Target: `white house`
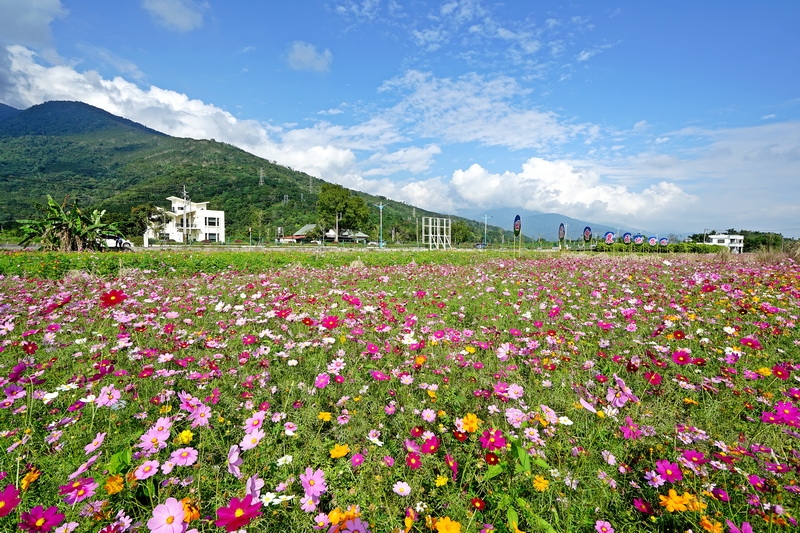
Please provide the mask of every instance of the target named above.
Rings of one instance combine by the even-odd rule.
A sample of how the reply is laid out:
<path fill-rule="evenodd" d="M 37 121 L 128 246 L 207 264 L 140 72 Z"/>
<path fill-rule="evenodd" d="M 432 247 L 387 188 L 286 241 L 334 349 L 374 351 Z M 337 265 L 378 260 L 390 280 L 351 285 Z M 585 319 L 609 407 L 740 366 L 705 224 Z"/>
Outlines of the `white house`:
<path fill-rule="evenodd" d="M 743 249 L 743 243 L 744 237 L 740 235 L 716 234 L 712 234 L 707 236 L 706 244 L 718 245 L 728 247 L 732 253 L 742 253 Z"/>
<path fill-rule="evenodd" d="M 148 246 L 151 239 L 164 240 L 168 239 L 178 242 L 190 242 L 199 241 L 224 242 L 226 238 L 225 233 L 225 220 L 224 211 L 206 209 L 209 202 L 193 202 L 178 197 L 172 196 L 167 198 L 171 203 L 171 208 L 167 210 L 158 208 L 165 216 L 166 224 L 158 228 L 148 228 L 144 235 L 144 246 Z"/>

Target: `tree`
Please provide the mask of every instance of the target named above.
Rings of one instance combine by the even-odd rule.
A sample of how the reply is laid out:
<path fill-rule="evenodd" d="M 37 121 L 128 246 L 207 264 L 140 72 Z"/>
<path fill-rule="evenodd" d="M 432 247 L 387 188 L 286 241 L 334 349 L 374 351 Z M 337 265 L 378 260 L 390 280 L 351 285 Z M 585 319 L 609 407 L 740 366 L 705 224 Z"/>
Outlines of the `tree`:
<path fill-rule="evenodd" d="M 158 207 L 151 203 L 137 205 L 131 209 L 131 218 L 134 220 L 136 233 L 138 235 L 143 235 L 149 229 L 153 235 L 160 239 L 160 234 L 169 221 L 164 209 Z"/>
<path fill-rule="evenodd" d="M 65 210 L 67 197 L 60 206 L 48 195 L 46 205 L 39 205 L 35 206 L 41 213 L 41 219 L 17 221 L 22 225 L 23 240 L 18 244 L 23 246 L 38 239 L 45 251 L 72 251 L 99 250 L 105 248 L 105 238 L 111 238 L 122 237 L 115 224 L 100 221 L 106 211 L 94 210 L 88 215 L 74 203 Z"/>
<path fill-rule="evenodd" d="M 475 241 L 475 235 L 473 230 L 468 223 L 462 220 L 457 220 L 452 223 L 451 230 L 452 239 L 455 244 L 460 244 Z"/>
<path fill-rule="evenodd" d="M 339 185 L 323 183 L 321 189 L 317 204 L 317 209 L 320 225 L 325 228 L 332 228 L 336 227 L 338 215 L 338 226 L 340 230 L 344 229 L 357 230 L 369 219 L 369 210 L 367 204 L 361 197 L 353 195 L 350 191 Z"/>

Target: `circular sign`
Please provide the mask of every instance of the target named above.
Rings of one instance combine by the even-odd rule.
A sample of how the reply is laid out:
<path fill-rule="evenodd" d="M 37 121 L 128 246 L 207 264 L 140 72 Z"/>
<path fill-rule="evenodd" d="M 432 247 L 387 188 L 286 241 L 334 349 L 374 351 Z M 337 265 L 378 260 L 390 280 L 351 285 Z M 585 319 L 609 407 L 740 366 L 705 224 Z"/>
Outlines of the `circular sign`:
<path fill-rule="evenodd" d="M 514 222 L 513 228 L 515 236 L 519 236 L 521 229 L 521 219 L 519 215 L 516 215 Z"/>
<path fill-rule="evenodd" d="M 605 233 L 604 237 L 606 245 L 607 244 L 613 244 L 615 236 L 614 233 L 609 231 Z"/>
<path fill-rule="evenodd" d="M 643 244 L 644 242 L 644 236 L 640 235 L 642 234 L 638 234 L 634 236 L 634 244 L 639 245 Z"/>
<path fill-rule="evenodd" d="M 652 237 L 652 236 L 648 238 L 648 243 L 650 246 L 654 246 L 656 245 L 658 241 L 656 237 Z"/>
<path fill-rule="evenodd" d="M 592 235 L 592 231 L 590 227 L 586 226 L 583 231 L 583 235 L 584 241 L 588 243 L 590 240 L 591 242 Z"/>
<path fill-rule="evenodd" d="M 626 244 L 630 244 L 632 240 L 632 234 L 629 232 L 627 232 L 623 234 L 623 243 Z"/>
<path fill-rule="evenodd" d="M 667 246 L 668 244 L 668 239 L 666 238 L 661 238 L 659 242 L 660 245 L 663 246 Z"/>

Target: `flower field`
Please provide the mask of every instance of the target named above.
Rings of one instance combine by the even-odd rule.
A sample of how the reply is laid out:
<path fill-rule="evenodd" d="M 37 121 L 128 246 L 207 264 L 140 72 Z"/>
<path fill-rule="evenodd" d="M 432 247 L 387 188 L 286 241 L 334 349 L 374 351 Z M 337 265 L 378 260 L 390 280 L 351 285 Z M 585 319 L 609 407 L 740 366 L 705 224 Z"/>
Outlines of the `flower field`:
<path fill-rule="evenodd" d="M 298 262 L 253 273 L 228 269 L 193 275 L 126 269 L 114 277 L 74 273 L 59 279 L 0 275 L 0 531 L 103 533 L 142 532 L 158 533 L 263 531 L 390 532 L 473 532 L 794 531 L 800 510 L 800 265 L 789 260 L 767 264 L 740 260 L 577 256 L 416 264 L 409 256 L 391 266 L 308 267 Z"/>

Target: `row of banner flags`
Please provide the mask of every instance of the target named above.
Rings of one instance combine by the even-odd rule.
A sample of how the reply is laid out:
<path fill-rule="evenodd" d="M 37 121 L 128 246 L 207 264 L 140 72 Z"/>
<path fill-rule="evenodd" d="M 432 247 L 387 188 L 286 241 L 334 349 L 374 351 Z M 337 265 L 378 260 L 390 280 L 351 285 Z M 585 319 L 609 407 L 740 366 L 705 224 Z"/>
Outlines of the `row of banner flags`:
<path fill-rule="evenodd" d="M 644 245 L 645 241 L 651 246 L 661 245 L 662 246 L 667 246 L 669 242 L 665 237 L 660 238 L 653 236 L 646 237 L 641 234 L 633 234 L 629 232 L 624 232 L 621 237 L 621 242 L 624 244 Z M 521 219 L 520 215 L 516 215 L 514 219 L 513 229 L 515 237 L 519 237 L 521 230 Z M 604 242 L 609 245 L 614 243 L 617 237 L 614 232 L 608 231 L 604 233 Z M 586 226 L 583 231 L 583 239 L 588 244 L 592 239 L 593 234 L 590 226 Z M 560 242 L 563 242 L 566 236 L 566 227 L 564 223 L 561 223 L 558 228 L 558 238 Z"/>
<path fill-rule="evenodd" d="M 652 236 L 646 237 L 641 234 L 634 235 L 629 232 L 624 232 L 621 237 L 622 243 L 627 244 L 643 245 L 645 241 L 651 246 L 661 245 L 666 246 L 669 242 L 667 238 L 660 238 Z M 608 231 L 604 233 L 604 242 L 607 244 L 613 244 L 617 237 L 614 232 Z M 583 238 L 586 243 L 591 242 L 593 234 L 590 226 L 586 226 L 583 231 Z M 564 241 L 566 234 L 565 223 L 560 223 L 558 230 L 559 241 Z M 517 222 L 515 218 L 515 229 Z"/>

